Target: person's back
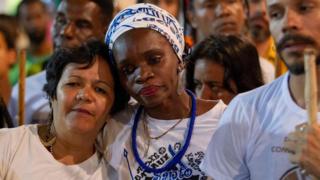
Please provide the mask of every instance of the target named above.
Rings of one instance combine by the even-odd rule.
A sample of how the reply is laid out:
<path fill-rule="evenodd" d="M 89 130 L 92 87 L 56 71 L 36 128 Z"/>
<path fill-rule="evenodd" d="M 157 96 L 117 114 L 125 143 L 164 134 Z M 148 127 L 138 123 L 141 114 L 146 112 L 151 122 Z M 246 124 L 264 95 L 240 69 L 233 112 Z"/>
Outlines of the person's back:
<path fill-rule="evenodd" d="M 56 17 L 53 24 L 53 30 L 52 35 L 55 49 L 62 48 L 71 48 L 79 46 L 83 43 L 89 41 L 87 40 L 96 39 L 103 40 L 105 32 L 113 13 L 113 5 L 111 1 L 97 0 L 63 0 L 58 7 Z M 45 71 L 40 73 L 26 79 L 26 94 L 25 98 L 26 116 L 25 123 L 28 124 L 30 123 L 45 122 L 49 114 L 49 103 L 42 89 L 45 82 Z M 17 84 L 13 89 L 9 107 L 9 111 L 14 120 L 14 124 L 17 125 L 18 89 Z"/>

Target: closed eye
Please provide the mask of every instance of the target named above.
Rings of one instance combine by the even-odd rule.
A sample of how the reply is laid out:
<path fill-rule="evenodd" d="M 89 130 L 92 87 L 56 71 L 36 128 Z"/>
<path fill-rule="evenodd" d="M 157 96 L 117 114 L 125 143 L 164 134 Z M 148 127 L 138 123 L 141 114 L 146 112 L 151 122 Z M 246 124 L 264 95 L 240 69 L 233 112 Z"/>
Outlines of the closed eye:
<path fill-rule="evenodd" d="M 223 83 L 219 84 L 216 82 L 211 82 L 209 85 L 210 88 L 214 91 L 216 91 L 220 89 L 223 89 L 225 87 L 221 84 Z"/>
<path fill-rule="evenodd" d="M 65 84 L 68 85 L 66 86 L 73 87 L 80 86 L 80 83 L 76 82 L 69 82 Z"/>
<path fill-rule="evenodd" d="M 148 64 L 153 65 L 155 65 L 161 62 L 162 58 L 163 57 L 159 55 L 155 55 L 151 57 L 149 57 L 148 62 Z"/>
<path fill-rule="evenodd" d="M 85 20 L 79 20 L 77 21 L 76 22 L 76 26 L 79 28 L 88 28 L 88 29 L 92 27 L 91 23 Z"/>

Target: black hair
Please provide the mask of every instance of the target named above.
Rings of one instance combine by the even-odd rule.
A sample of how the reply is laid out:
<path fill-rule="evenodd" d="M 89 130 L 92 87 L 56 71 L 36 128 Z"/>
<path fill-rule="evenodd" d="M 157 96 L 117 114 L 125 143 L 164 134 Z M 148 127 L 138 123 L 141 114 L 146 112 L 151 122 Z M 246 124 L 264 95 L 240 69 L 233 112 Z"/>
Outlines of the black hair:
<path fill-rule="evenodd" d="M 3 14 L 0 14 L 0 31 L 3 35 L 8 49 L 15 49 L 16 45 L 16 38 L 18 35 L 18 24 L 15 17 Z"/>
<path fill-rule="evenodd" d="M 4 101 L 2 97 L 0 95 L 0 129 L 5 127 L 12 128 L 13 126 L 12 120 L 8 112 Z"/>
<path fill-rule="evenodd" d="M 57 95 L 56 92 L 57 87 L 65 67 L 71 63 L 81 64 L 85 65 L 84 69 L 92 66 L 95 62 L 97 56 L 102 58 L 108 64 L 112 74 L 114 82 L 114 92 L 115 97 L 114 102 L 111 109 L 110 114 L 114 114 L 118 112 L 124 108 L 127 104 L 129 100 L 129 96 L 122 86 L 120 82 L 117 67 L 109 60 L 108 49 L 106 45 L 100 41 L 94 40 L 95 41 L 90 41 L 76 48 L 62 49 L 57 49 L 49 60 L 46 70 L 46 77 L 47 83 L 45 84 L 43 89 L 47 94 L 50 100 L 55 99 Z M 52 120 L 52 113 L 51 115 L 50 120 Z"/>
<path fill-rule="evenodd" d="M 23 0 L 18 4 L 17 8 L 16 15 L 18 18 L 21 16 L 21 10 L 24 5 L 29 5 L 35 3 L 39 3 L 42 7 L 44 11 L 47 11 L 47 6 L 43 1 L 39 0 Z"/>
<path fill-rule="evenodd" d="M 102 15 L 101 20 L 102 21 L 106 22 L 107 24 L 108 25 L 111 21 L 113 16 L 114 10 L 113 0 L 89 0 L 95 3 L 100 7 Z"/>
<path fill-rule="evenodd" d="M 224 79 L 223 84 L 226 89 L 232 92 L 233 91 L 229 83 L 233 79 L 237 87 L 238 92 L 236 93 L 241 93 L 258 87 L 263 85 L 262 73 L 259 60 L 259 56 L 257 50 L 254 45 L 247 41 L 234 36 L 211 35 L 207 38 L 195 46 L 191 54 L 188 59 L 190 60 L 189 65 L 187 69 L 187 81 L 189 88 L 194 89 L 194 85 L 193 81 L 194 77 L 194 65 L 198 59 L 205 58 L 221 65 L 224 67 Z"/>

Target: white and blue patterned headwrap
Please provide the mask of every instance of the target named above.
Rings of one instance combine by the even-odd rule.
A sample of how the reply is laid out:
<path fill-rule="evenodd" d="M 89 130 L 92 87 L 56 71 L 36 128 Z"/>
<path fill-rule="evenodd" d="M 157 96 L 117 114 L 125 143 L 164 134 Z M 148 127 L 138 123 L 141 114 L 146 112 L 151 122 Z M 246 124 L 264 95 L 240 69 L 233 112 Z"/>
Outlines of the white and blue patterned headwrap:
<path fill-rule="evenodd" d="M 158 32 L 166 38 L 171 45 L 174 51 L 177 55 L 180 61 L 183 61 L 183 56 L 185 45 L 183 30 L 178 21 L 170 14 L 166 11 L 154 5 L 146 3 L 140 3 L 126 8 L 119 12 L 114 18 L 110 24 L 105 38 L 105 42 L 108 46 L 112 57 L 112 50 L 114 43 L 119 36 L 130 30 L 140 28 L 148 28 L 154 30 Z"/>

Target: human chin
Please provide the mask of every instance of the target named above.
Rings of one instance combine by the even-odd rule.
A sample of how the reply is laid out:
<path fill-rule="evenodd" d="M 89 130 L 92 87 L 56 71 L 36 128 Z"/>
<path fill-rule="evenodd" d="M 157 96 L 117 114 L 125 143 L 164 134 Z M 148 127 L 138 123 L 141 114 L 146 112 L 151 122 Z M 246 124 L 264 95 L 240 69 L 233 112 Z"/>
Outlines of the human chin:
<path fill-rule="evenodd" d="M 164 98 L 164 94 L 160 92 L 157 93 L 151 96 L 143 96 L 139 95 L 137 98 L 138 102 L 146 107 L 150 107 L 149 108 L 158 106 L 159 105 L 163 102 Z"/>
<path fill-rule="evenodd" d="M 287 66 L 290 73 L 296 75 L 301 75 L 305 73 L 304 67 L 304 63 L 302 62 L 298 62 L 296 63 L 295 63 L 288 65 Z"/>
<path fill-rule="evenodd" d="M 66 121 L 67 125 L 67 129 L 68 129 L 74 132 L 79 133 L 86 133 L 90 132 L 95 129 L 95 126 L 96 122 L 95 118 L 91 117 L 75 115 L 73 114 L 71 114 L 67 116 Z"/>
<path fill-rule="evenodd" d="M 295 53 L 297 54 L 292 54 L 284 56 L 283 54 L 281 57 L 286 65 L 290 73 L 294 74 L 295 75 L 301 75 L 305 73 L 304 64 L 304 57 L 302 53 Z M 320 56 L 318 55 L 317 54 L 316 61 L 316 65 L 319 66 L 320 64 Z"/>
<path fill-rule="evenodd" d="M 148 108 L 151 108 L 159 106 L 161 103 L 162 102 L 164 102 L 159 98 L 141 98 L 141 102 L 140 103 L 144 106 Z"/>
<path fill-rule="evenodd" d="M 239 30 L 234 27 L 223 27 L 221 28 L 216 28 L 216 29 L 212 31 L 211 35 L 216 35 L 214 34 L 227 36 L 230 35 L 239 35 Z"/>
<path fill-rule="evenodd" d="M 266 27 L 262 26 L 251 26 L 250 29 L 250 31 L 252 35 L 256 41 L 262 42 L 269 38 L 270 36 L 270 32 Z"/>
<path fill-rule="evenodd" d="M 298 51 L 294 52 L 293 52 L 284 51 L 280 53 L 281 57 L 286 65 L 290 73 L 294 74 L 295 75 L 299 75 L 304 74 L 304 68 L 303 53 Z"/>

